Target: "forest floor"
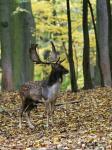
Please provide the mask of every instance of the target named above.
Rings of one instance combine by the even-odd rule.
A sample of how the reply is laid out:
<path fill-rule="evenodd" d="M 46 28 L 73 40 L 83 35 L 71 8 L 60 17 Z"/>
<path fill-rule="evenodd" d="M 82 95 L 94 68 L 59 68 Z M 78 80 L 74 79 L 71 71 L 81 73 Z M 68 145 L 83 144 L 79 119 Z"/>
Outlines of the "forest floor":
<path fill-rule="evenodd" d="M 112 150 L 112 88 L 96 88 L 98 89 L 83 91 L 83 90 L 76 93 L 67 92 L 63 93 L 60 93 L 59 97 L 57 101 L 57 104 L 54 117 L 54 121 L 55 123 L 53 127 L 51 126 L 48 128 L 45 127 L 46 121 L 46 117 L 43 117 L 44 107 L 42 104 L 38 106 L 38 108 L 31 112 L 32 123 L 37 127 L 33 130 L 28 127 L 24 117 L 23 125 L 22 129 L 18 129 L 18 119 L 19 111 L 21 100 L 17 92 L 7 92 L 0 93 L 0 100 L 1 104 L 0 109 L 0 150 Z M 61 103 L 64 103 L 64 105 L 57 105 Z"/>

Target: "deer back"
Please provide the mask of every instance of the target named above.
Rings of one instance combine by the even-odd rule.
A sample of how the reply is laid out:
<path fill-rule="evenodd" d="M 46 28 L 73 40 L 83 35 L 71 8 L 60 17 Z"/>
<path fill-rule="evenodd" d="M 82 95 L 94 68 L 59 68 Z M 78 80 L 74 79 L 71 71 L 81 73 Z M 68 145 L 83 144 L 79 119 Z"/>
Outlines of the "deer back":
<path fill-rule="evenodd" d="M 45 85 L 46 83 L 46 81 L 29 81 L 31 82 L 27 82 L 21 86 L 20 91 L 20 95 L 22 99 L 27 98 L 25 97 L 30 97 L 35 101 L 41 100 L 42 98 L 42 88 L 47 85 Z"/>

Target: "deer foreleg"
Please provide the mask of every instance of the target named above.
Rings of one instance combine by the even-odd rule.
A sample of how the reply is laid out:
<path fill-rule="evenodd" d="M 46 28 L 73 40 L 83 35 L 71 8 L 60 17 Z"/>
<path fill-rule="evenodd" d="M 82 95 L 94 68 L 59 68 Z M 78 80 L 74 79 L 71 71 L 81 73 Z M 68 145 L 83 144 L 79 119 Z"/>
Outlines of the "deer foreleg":
<path fill-rule="evenodd" d="M 49 127 L 49 121 L 50 109 L 50 103 L 48 102 L 45 103 L 45 107 L 47 114 L 47 122 L 46 126 Z"/>
<path fill-rule="evenodd" d="M 51 103 L 51 122 L 53 126 L 54 124 L 54 119 L 53 119 L 55 107 L 55 101 L 54 101 L 52 102 Z"/>

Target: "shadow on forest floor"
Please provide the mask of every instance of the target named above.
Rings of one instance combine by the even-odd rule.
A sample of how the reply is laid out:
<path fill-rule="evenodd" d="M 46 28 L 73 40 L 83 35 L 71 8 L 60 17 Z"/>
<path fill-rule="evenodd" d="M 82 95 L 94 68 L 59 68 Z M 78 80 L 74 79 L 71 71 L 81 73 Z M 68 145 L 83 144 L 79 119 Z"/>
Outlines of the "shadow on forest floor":
<path fill-rule="evenodd" d="M 77 93 L 65 92 L 67 93 L 61 93 L 57 101 L 58 104 L 67 102 L 67 104 L 62 105 L 56 107 L 54 119 L 55 122 L 54 127 L 49 127 L 49 129 L 45 128 L 46 119 L 43 115 L 44 109 L 44 105 L 39 105 L 38 108 L 31 112 L 32 123 L 37 127 L 33 130 L 29 129 L 26 122 L 24 117 L 23 126 L 21 130 L 18 127 L 18 117 L 21 100 L 17 92 L 6 92 L 0 93 L 0 100 L 1 104 L 0 113 L 0 149 L 3 150 L 25 150 L 23 149 L 30 150 L 87 150 L 112 150 L 112 88 L 99 88 L 97 89 L 85 91 L 81 91 Z M 68 104 L 68 103 L 72 101 L 76 101 L 76 103 Z"/>

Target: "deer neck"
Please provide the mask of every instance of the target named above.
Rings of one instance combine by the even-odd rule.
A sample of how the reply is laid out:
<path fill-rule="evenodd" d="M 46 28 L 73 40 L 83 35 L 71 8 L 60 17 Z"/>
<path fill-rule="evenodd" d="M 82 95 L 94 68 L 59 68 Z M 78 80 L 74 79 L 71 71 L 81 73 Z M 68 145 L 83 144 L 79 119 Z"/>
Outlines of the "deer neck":
<path fill-rule="evenodd" d="M 56 100 L 58 93 L 60 90 L 60 85 L 61 83 L 58 79 L 57 82 L 55 82 L 51 85 L 52 84 L 48 85 L 47 83 L 47 86 L 42 88 L 42 95 L 45 100 L 53 101 Z"/>
<path fill-rule="evenodd" d="M 61 83 L 63 79 L 61 74 L 60 73 L 55 71 L 51 71 L 48 81 L 47 85 L 48 83 L 48 86 L 52 86 L 57 83 Z"/>

